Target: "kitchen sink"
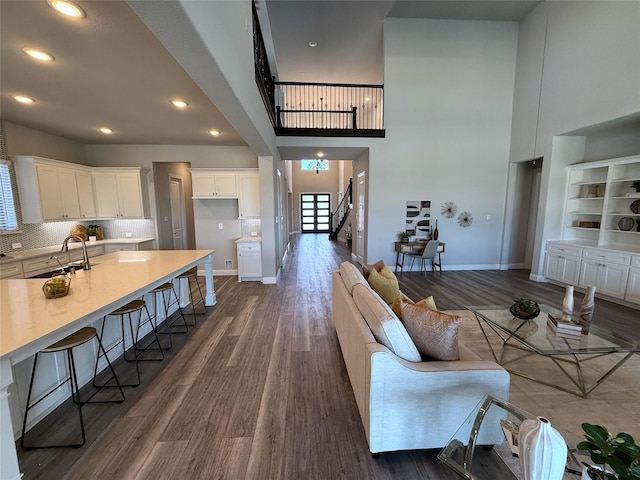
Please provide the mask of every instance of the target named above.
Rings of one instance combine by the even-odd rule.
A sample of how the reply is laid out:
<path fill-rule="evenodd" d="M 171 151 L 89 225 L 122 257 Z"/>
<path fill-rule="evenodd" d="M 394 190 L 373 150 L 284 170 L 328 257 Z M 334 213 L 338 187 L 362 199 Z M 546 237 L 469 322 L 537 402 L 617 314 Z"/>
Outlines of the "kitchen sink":
<path fill-rule="evenodd" d="M 57 268 L 57 269 L 42 273 L 34 275 L 27 277 L 31 279 L 48 278 L 47 279 L 57 275 L 61 275 L 61 267 Z M 82 265 L 68 265 L 64 267 L 65 274 L 66 273 L 70 272 L 73 267 L 77 271 L 82 269 Z M 92 262 L 92 267 L 98 265 L 98 263 L 94 264 Z"/>

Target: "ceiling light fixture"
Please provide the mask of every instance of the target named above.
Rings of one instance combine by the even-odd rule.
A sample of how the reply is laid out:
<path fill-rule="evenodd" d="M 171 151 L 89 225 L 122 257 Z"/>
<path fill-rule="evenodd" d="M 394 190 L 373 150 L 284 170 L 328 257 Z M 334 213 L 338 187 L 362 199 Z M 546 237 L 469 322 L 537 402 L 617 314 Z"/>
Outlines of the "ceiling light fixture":
<path fill-rule="evenodd" d="M 104 134 L 109 134 L 113 133 L 113 130 L 107 127 L 100 127 L 99 130 L 101 132 Z"/>
<path fill-rule="evenodd" d="M 169 102 L 172 104 L 176 107 L 179 108 L 184 108 L 188 106 L 189 105 L 186 101 L 178 99 L 174 99 Z"/>
<path fill-rule="evenodd" d="M 220 135 L 220 131 L 213 129 L 211 131 L 210 129 L 208 133 L 212 135 L 213 136 L 218 136 Z"/>
<path fill-rule="evenodd" d="M 22 52 L 31 57 L 37 60 L 42 61 L 53 61 L 55 58 L 50 54 L 46 52 L 30 47 L 22 47 Z"/>
<path fill-rule="evenodd" d="M 308 44 L 309 46 L 313 48 L 317 46 L 319 44 L 315 41 L 310 41 Z"/>
<path fill-rule="evenodd" d="M 308 160 L 309 169 L 315 170 L 318 175 L 320 170 L 328 170 L 328 161 L 322 158 L 325 154 L 323 152 L 319 152 L 316 154 L 318 158 L 310 160 Z"/>
<path fill-rule="evenodd" d="M 13 98 L 17 101 L 24 104 L 31 104 L 35 103 L 35 100 L 32 98 L 26 96 L 20 95 L 13 95 L 12 98 Z"/>
<path fill-rule="evenodd" d="M 74 3 L 68 0 L 47 0 L 47 4 L 54 9 L 59 12 L 67 16 L 75 18 L 84 18 L 86 14 L 83 9 Z"/>

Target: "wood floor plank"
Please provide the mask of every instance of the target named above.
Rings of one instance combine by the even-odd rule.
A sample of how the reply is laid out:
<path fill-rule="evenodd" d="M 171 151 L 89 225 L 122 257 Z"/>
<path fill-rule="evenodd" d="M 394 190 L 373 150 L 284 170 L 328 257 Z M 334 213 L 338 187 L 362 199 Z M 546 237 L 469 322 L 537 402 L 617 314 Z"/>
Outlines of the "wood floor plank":
<path fill-rule="evenodd" d="M 188 443 L 187 441 L 179 441 L 177 442 L 157 442 L 144 463 L 133 478 L 136 480 L 170 480 L 181 477 L 176 476 L 180 470 L 180 464 L 186 450 Z"/>

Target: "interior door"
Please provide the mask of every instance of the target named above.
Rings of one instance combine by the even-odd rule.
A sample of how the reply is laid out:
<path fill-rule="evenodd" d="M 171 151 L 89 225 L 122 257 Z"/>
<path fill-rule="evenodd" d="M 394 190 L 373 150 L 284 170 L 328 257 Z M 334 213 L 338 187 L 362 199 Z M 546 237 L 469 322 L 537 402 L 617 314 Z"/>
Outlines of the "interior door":
<path fill-rule="evenodd" d="M 357 175 L 357 205 L 355 215 L 356 213 L 356 232 L 355 251 L 356 259 L 360 264 L 364 264 L 364 243 L 365 227 L 364 223 L 365 215 L 365 199 L 366 183 L 365 172 L 362 172 Z"/>
<path fill-rule="evenodd" d="M 182 188 L 182 184 L 181 179 L 174 177 L 170 177 L 170 202 L 173 242 L 173 246 L 174 250 L 181 250 L 185 249 L 184 242 L 184 215 Z"/>

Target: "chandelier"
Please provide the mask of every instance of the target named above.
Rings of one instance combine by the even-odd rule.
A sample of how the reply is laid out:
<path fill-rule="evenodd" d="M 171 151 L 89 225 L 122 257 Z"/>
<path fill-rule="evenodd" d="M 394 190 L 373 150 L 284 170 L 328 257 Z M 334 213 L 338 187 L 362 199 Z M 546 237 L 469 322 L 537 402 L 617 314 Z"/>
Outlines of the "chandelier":
<path fill-rule="evenodd" d="M 309 160 L 308 168 L 311 170 L 315 170 L 317 175 L 318 174 L 320 170 L 328 170 L 328 163 L 326 159 L 316 158 L 318 159 L 315 159 Z"/>

